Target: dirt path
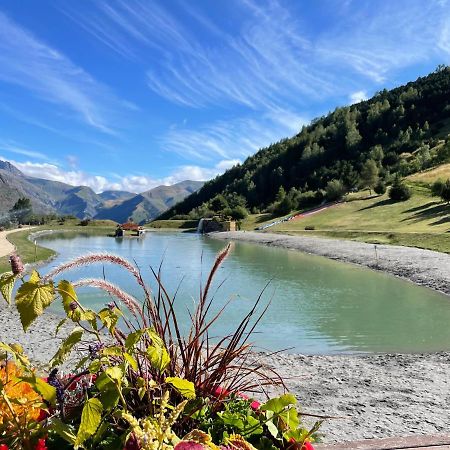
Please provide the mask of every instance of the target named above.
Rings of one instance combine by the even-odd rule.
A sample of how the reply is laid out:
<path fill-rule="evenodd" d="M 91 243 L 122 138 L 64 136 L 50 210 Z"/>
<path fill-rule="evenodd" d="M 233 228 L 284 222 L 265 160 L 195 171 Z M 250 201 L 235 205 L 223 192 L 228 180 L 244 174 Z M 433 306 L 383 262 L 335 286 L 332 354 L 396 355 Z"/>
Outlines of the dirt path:
<path fill-rule="evenodd" d="M 10 254 L 15 251 L 15 249 L 14 245 L 10 243 L 7 239 L 7 236 L 10 234 L 29 229 L 34 228 L 34 227 L 29 226 L 31 227 L 25 227 L 17 229 L 2 231 L 0 233 L 0 257 L 6 256 Z"/>

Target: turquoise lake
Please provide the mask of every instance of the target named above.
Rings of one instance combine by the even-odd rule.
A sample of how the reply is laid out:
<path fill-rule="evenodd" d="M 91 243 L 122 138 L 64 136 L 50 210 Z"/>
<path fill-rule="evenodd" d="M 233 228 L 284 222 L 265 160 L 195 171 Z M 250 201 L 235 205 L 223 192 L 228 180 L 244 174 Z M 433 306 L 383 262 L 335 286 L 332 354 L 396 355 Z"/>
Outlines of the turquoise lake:
<path fill-rule="evenodd" d="M 263 305 L 271 301 L 270 307 L 258 326 L 252 340 L 256 349 L 269 350 L 285 349 L 290 352 L 309 354 L 323 354 L 369 352 L 422 352 L 450 350 L 450 299 L 446 296 L 385 274 L 293 251 L 237 242 L 232 252 L 222 265 L 216 277 L 213 291 L 215 312 L 231 298 L 231 302 L 211 333 L 212 336 L 224 336 L 235 328 L 244 314 L 248 312 L 264 287 L 269 284 L 263 295 Z M 118 238 L 62 233 L 41 236 L 37 238 L 39 244 L 57 251 L 59 256 L 38 270 L 43 274 L 62 262 L 89 252 L 107 252 L 117 254 L 137 263 L 151 286 L 155 287 L 149 267 L 157 269 L 162 262 L 163 281 L 169 292 L 174 293 L 180 285 L 175 305 L 186 329 L 188 318 L 187 308 L 192 309 L 200 288 L 201 278 L 205 281 L 217 252 L 225 246 L 225 242 L 190 233 L 151 232 L 140 238 Z M 98 265 L 68 272 L 62 277 L 73 282 L 80 278 L 105 276 L 138 298 L 143 298 L 133 280 L 124 270 L 107 265 Z M 101 308 L 109 300 L 100 290 L 84 289 L 79 291 L 80 300 L 91 307 Z"/>

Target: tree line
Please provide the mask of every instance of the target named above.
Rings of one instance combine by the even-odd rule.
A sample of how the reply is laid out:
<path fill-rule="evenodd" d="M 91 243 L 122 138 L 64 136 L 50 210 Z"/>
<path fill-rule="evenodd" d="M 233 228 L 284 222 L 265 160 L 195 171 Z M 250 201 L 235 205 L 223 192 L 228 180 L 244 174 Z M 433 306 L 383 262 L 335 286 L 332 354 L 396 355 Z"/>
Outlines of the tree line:
<path fill-rule="evenodd" d="M 450 66 L 439 66 L 434 72 L 398 88 L 380 91 L 369 100 L 350 106 L 337 108 L 325 116 L 315 119 L 292 138 L 284 139 L 259 151 L 223 174 L 206 183 L 201 189 L 161 215 L 160 219 L 177 218 L 198 218 L 221 212 L 239 219 L 249 212 L 256 213 L 266 211 L 281 214 L 319 204 L 325 200 L 332 201 L 351 191 L 365 189 L 379 193 L 385 192 L 386 186 L 401 183 L 401 178 L 450 159 L 450 104 Z"/>

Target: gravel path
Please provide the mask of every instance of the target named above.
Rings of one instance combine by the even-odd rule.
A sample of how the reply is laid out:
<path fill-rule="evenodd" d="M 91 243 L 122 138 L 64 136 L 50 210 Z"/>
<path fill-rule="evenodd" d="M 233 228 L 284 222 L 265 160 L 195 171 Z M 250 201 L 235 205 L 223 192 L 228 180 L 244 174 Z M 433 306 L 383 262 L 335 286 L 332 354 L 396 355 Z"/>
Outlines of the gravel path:
<path fill-rule="evenodd" d="M 339 261 L 353 263 L 389 273 L 409 280 L 417 284 L 425 286 L 450 295 L 450 254 L 408 247 L 388 245 L 377 245 L 352 241 L 323 238 L 312 236 L 291 236 L 272 233 L 242 232 L 229 232 L 211 233 L 210 237 L 229 240 L 243 241 L 268 245 L 289 249 L 295 249 L 303 252 L 322 256 Z"/>
<path fill-rule="evenodd" d="M 34 227 L 22 227 L 24 228 L 14 229 L 12 230 L 0 231 L 0 257 L 2 257 L 10 254 L 15 251 L 15 249 L 14 245 L 10 243 L 7 239 L 7 236 L 10 234 L 29 229 Z"/>

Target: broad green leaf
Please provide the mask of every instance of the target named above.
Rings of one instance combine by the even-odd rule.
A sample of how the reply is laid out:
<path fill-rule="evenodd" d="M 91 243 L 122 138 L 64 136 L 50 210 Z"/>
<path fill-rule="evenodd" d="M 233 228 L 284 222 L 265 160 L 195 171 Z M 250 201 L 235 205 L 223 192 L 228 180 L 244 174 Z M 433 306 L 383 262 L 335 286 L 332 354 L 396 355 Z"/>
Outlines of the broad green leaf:
<path fill-rule="evenodd" d="M 125 353 L 123 354 L 124 358 L 131 367 L 133 370 L 137 371 L 138 369 L 138 364 L 136 360 L 133 356 L 128 353 Z"/>
<path fill-rule="evenodd" d="M 24 330 L 25 332 L 34 320 L 43 313 L 44 309 L 50 305 L 54 298 L 55 293 L 53 283 L 51 282 L 45 285 L 41 285 L 36 282 L 29 281 L 20 286 L 16 295 L 16 304 Z"/>
<path fill-rule="evenodd" d="M 167 366 L 170 362 L 170 357 L 167 351 L 164 346 L 149 346 L 147 349 L 147 355 L 149 356 L 150 362 L 153 367 L 161 372 L 163 372 Z"/>
<path fill-rule="evenodd" d="M 30 362 L 28 358 L 23 352 L 23 348 L 18 344 L 13 344 L 9 345 L 3 342 L 0 342 L 0 349 L 12 355 L 16 363 L 17 364 L 24 368 L 29 368 L 30 366 Z"/>
<path fill-rule="evenodd" d="M 125 346 L 127 350 L 128 350 L 136 345 L 144 334 L 145 334 L 147 330 L 145 329 L 141 329 L 137 331 L 129 334 L 126 339 L 125 342 Z"/>
<path fill-rule="evenodd" d="M 65 280 L 61 280 L 58 284 L 57 291 L 61 296 L 63 304 L 64 309 L 68 317 L 72 319 L 73 312 L 70 306 L 71 302 L 77 302 L 78 300 L 77 295 L 72 284 Z"/>
<path fill-rule="evenodd" d="M 119 317 L 116 309 L 112 310 L 108 309 L 110 308 L 105 308 L 98 313 L 98 316 L 101 321 L 111 333 L 113 333 Z"/>
<path fill-rule="evenodd" d="M 50 429 L 51 429 L 56 432 L 59 436 L 72 445 L 74 445 L 76 440 L 76 436 L 73 431 L 72 427 L 66 424 L 56 417 L 53 417 L 50 423 Z"/>
<path fill-rule="evenodd" d="M 34 283 L 39 283 L 40 279 L 41 279 L 39 273 L 35 270 L 33 270 L 30 276 L 29 281 L 29 282 Z"/>
<path fill-rule="evenodd" d="M 166 377 L 165 382 L 171 385 L 184 397 L 188 399 L 193 399 L 196 397 L 195 388 L 194 384 L 192 382 L 182 378 L 176 377 Z"/>
<path fill-rule="evenodd" d="M 121 368 L 117 366 L 113 367 L 110 367 L 105 370 L 106 375 L 111 379 L 119 384 L 121 381 L 123 376 L 123 372 Z"/>
<path fill-rule="evenodd" d="M 51 367 L 53 367 L 62 364 L 66 358 L 70 353 L 74 346 L 80 342 L 83 334 L 83 329 L 79 327 L 75 327 L 70 334 L 62 343 L 60 347 L 56 353 L 53 357 L 50 362 Z"/>
<path fill-rule="evenodd" d="M 291 405 L 295 405 L 297 401 L 294 395 L 290 394 L 285 394 L 279 397 L 271 399 L 262 405 L 261 405 L 260 409 L 263 411 L 272 411 L 277 414 L 283 411 L 287 407 Z"/>
<path fill-rule="evenodd" d="M 103 349 L 102 350 L 102 354 L 106 356 L 113 356 L 115 357 L 122 356 L 123 352 L 123 351 L 122 347 L 116 346 L 112 346 L 110 347 L 106 347 Z"/>
<path fill-rule="evenodd" d="M 95 384 L 100 393 L 100 400 L 105 410 L 113 409 L 117 404 L 119 400 L 119 393 L 118 388 L 114 382 L 109 378 L 105 372 L 104 372 L 96 379 Z"/>
<path fill-rule="evenodd" d="M 36 378 L 36 381 L 34 386 L 36 390 L 42 397 L 45 400 L 52 405 L 56 405 L 56 391 L 55 387 L 52 386 L 40 378 Z"/>
<path fill-rule="evenodd" d="M 78 430 L 74 447 L 78 448 L 89 438 L 95 434 L 100 424 L 102 417 L 103 407 L 101 401 L 95 398 L 88 399 L 83 408 L 80 425 Z"/>
<path fill-rule="evenodd" d="M 11 272 L 5 272 L 7 273 L 3 273 L 0 277 L 0 291 L 3 297 L 8 304 L 12 303 L 11 302 L 11 297 L 14 286 L 16 280 L 16 276 Z"/>

